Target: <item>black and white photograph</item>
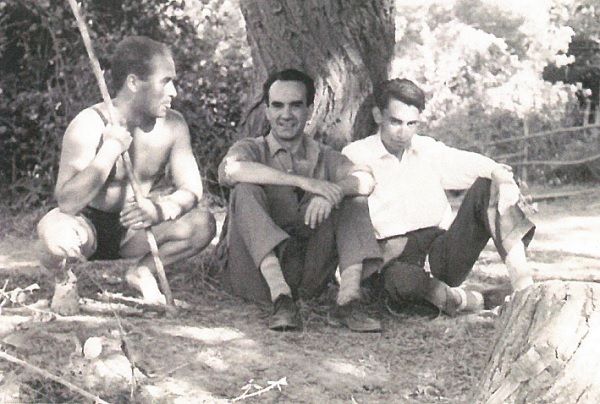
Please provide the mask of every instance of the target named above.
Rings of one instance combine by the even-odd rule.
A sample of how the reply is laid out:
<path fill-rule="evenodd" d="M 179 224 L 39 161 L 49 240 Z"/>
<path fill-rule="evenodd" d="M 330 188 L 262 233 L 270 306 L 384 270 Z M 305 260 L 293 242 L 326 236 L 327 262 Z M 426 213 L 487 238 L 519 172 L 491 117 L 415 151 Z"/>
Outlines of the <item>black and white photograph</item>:
<path fill-rule="evenodd" d="M 600 402 L 600 37 L 600 0 L 0 0 L 0 335 L 0 403 L 222 403 L 595 404 Z"/>

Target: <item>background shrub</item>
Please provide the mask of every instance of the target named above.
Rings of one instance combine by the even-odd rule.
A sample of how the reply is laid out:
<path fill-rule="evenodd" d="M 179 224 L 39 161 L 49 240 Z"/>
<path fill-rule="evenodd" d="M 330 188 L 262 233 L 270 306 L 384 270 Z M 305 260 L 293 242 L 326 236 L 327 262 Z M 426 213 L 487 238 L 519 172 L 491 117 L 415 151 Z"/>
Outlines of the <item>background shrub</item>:
<path fill-rule="evenodd" d="M 74 18 L 66 1 L 32 0 L 0 1 L 0 32 L 6 33 L 0 37 L 0 147 L 4 151 L 0 156 L 0 185 L 7 191 L 1 196 L 14 208 L 37 206 L 50 201 L 57 172 L 62 136 L 69 122 L 81 109 L 101 100 Z M 247 85 L 250 58 L 246 45 L 243 20 L 235 2 L 208 0 L 194 2 L 191 7 L 181 0 L 96 0 L 86 3 L 85 16 L 92 34 L 95 50 L 104 69 L 109 69 L 109 58 L 116 44 L 126 35 L 145 35 L 169 44 L 174 52 L 178 73 L 176 84 L 178 95 L 173 104 L 185 117 L 190 127 L 194 151 L 206 182 L 205 186 L 214 196 L 223 194 L 216 185 L 216 166 L 234 137 Z"/>

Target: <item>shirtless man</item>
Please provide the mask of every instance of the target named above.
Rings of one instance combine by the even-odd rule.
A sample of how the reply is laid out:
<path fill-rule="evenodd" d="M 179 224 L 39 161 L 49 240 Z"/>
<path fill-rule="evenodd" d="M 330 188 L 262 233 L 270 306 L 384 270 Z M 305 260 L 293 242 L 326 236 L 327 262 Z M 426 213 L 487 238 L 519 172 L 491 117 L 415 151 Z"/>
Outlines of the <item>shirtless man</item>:
<path fill-rule="evenodd" d="M 192 151 L 188 127 L 182 115 L 169 107 L 176 94 L 174 83 L 176 73 L 173 58 L 167 46 L 146 37 L 128 37 L 118 44 L 112 62 L 113 87 L 117 95 L 113 100 L 119 122 L 111 125 L 108 121 L 109 114 L 104 104 L 97 104 L 80 112 L 69 125 L 64 136 L 58 176 L 55 191 L 58 207 L 47 213 L 37 226 L 41 247 L 40 262 L 48 269 L 56 271 L 64 268 L 66 260 L 74 258 L 100 259 L 139 258 L 138 263 L 127 271 L 126 278 L 129 285 L 140 292 L 147 303 L 164 303 L 164 296 L 160 291 L 153 273 L 155 269 L 143 229 L 151 226 L 157 241 L 162 262 L 167 265 L 198 254 L 211 240 L 215 233 L 215 223 L 213 215 L 197 207 L 203 191 L 199 170 Z M 133 170 L 145 197 L 139 203 L 135 202 L 120 155 L 128 150 L 133 163 Z M 167 167 L 175 191 L 158 197 L 150 193 L 152 186 L 162 175 Z"/>

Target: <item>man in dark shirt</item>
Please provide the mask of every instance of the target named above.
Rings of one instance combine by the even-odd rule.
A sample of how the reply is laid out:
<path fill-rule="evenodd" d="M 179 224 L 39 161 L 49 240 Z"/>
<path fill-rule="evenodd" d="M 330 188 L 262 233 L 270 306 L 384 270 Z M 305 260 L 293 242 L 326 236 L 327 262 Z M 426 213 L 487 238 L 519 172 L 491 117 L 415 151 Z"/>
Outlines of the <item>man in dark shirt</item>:
<path fill-rule="evenodd" d="M 356 305 L 360 298 L 360 281 L 376 271 L 381 261 L 380 253 L 369 217 L 366 197 L 375 185 L 369 172 L 356 166 L 340 153 L 308 137 L 303 130 L 310 114 L 315 92 L 314 82 L 308 75 L 297 70 L 289 69 L 270 75 L 263 87 L 266 115 L 272 129 L 267 136 L 240 140 L 232 146 L 219 167 L 220 183 L 234 188 L 231 196 L 227 236 L 227 263 L 223 275 L 224 283 L 233 293 L 254 301 L 272 301 L 274 308 L 268 328 L 278 330 L 301 328 L 301 321 L 295 301 L 299 297 L 317 296 L 333 277 L 339 263 L 340 269 L 340 288 L 337 298 L 337 304 L 328 317 L 331 324 L 342 325 L 359 332 L 379 331 L 381 327 L 379 322 L 356 310 Z"/>

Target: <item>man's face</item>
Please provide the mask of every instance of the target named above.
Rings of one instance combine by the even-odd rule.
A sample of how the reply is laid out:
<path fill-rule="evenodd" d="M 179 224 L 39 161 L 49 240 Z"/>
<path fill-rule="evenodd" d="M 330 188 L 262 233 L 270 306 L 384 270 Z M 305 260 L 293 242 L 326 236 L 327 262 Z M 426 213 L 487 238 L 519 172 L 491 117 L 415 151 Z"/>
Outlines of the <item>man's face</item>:
<path fill-rule="evenodd" d="M 269 90 L 269 103 L 266 110 L 266 114 L 267 118 L 270 123 L 272 131 L 277 138 L 283 140 L 293 140 L 302 135 L 309 115 L 310 110 L 306 104 L 306 90 L 305 86 L 302 82 L 294 81 L 275 81 L 271 86 Z"/>
<path fill-rule="evenodd" d="M 140 80 L 140 89 L 137 95 L 138 104 L 140 107 L 140 112 L 149 117 L 156 118 L 165 117 L 168 109 L 171 107 L 171 101 L 177 94 L 173 81 L 176 76 L 175 64 L 171 56 L 163 55 L 158 55 L 153 58 L 153 72 L 144 80 Z"/>
<path fill-rule="evenodd" d="M 386 148 L 391 154 L 398 154 L 410 146 L 412 138 L 416 132 L 420 116 L 419 110 L 414 106 L 408 105 L 396 99 L 391 99 L 388 104 L 388 107 L 382 111 L 377 107 L 373 107 L 373 116 L 380 129 L 381 139 Z"/>

